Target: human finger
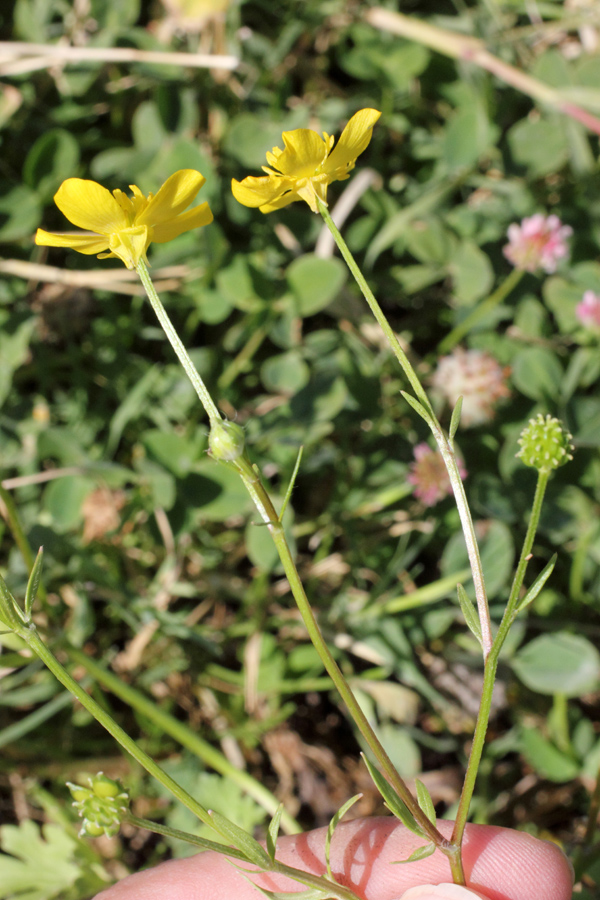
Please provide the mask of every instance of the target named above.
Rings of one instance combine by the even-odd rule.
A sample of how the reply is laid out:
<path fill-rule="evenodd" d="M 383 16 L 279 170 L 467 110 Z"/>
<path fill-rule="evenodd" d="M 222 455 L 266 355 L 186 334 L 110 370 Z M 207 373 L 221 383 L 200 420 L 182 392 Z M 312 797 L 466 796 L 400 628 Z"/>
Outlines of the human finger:
<path fill-rule="evenodd" d="M 336 829 L 331 850 L 331 866 L 337 881 L 350 888 L 366 900 L 398 900 L 408 889 L 430 884 L 437 885 L 453 881 L 448 860 L 439 850 L 424 860 L 400 864 L 423 842 L 394 819 L 374 817 L 343 823 Z M 463 862 L 468 886 L 491 900 L 571 900 L 572 878 L 569 863 L 557 846 L 520 832 L 491 826 L 467 825 L 463 847 Z M 224 856 L 209 851 L 186 859 L 171 861 L 128 878 L 98 895 L 96 900 L 244 900 L 256 900 L 260 896 L 251 883 L 272 891 L 299 891 L 302 886 L 286 877 L 267 874 L 244 874 Z M 304 834 L 280 838 L 276 857 L 287 865 L 318 874 L 325 872 L 324 852 L 326 829 L 318 829 Z M 452 822 L 439 821 L 438 826 L 445 836 L 450 837 Z"/>

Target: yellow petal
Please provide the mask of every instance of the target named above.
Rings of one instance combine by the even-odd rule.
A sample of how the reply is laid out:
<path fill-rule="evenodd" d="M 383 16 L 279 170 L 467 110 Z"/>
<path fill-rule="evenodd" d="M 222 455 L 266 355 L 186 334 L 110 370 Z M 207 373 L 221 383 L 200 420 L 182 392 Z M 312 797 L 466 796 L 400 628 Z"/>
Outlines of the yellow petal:
<path fill-rule="evenodd" d="M 242 204 L 249 207 L 258 207 L 273 202 L 287 190 L 291 179 L 286 179 L 275 176 L 261 177 L 247 176 L 242 182 L 232 179 L 231 188 L 235 199 Z"/>
<path fill-rule="evenodd" d="M 159 190 L 156 195 L 149 199 L 147 206 L 136 215 L 136 224 L 142 224 L 153 225 L 166 223 L 177 216 L 190 205 L 205 182 L 205 178 L 197 170 L 186 169 L 180 170 L 169 177 Z"/>
<path fill-rule="evenodd" d="M 152 240 L 156 243 L 162 243 L 170 241 L 184 232 L 210 224 L 213 220 L 213 215 L 206 201 L 198 206 L 182 214 L 170 221 L 155 226 Z"/>
<path fill-rule="evenodd" d="M 327 155 L 327 146 L 324 140 L 315 132 L 309 129 L 297 129 L 293 131 L 284 132 L 282 136 L 285 144 L 285 150 L 274 160 L 269 160 L 277 169 L 285 175 L 297 178 L 308 177 L 316 173 Z"/>
<path fill-rule="evenodd" d="M 47 232 L 42 229 L 38 229 L 35 236 L 35 243 L 39 245 L 57 247 L 67 247 L 87 255 L 91 255 L 99 253 L 107 249 L 109 245 L 106 237 L 102 236 L 82 234 L 80 233 L 53 233 Z"/>
<path fill-rule="evenodd" d="M 126 213 L 119 204 L 113 195 L 104 187 L 93 181 L 74 178 L 69 178 L 61 185 L 54 198 L 56 204 L 70 222 L 85 230 L 105 234 L 109 234 L 123 228 L 128 227 L 130 223 Z"/>
<path fill-rule="evenodd" d="M 355 162 L 357 157 L 365 150 L 371 139 L 373 126 L 382 115 L 379 111 L 372 109 L 363 109 L 356 113 L 349 121 L 344 129 L 336 146 L 330 154 L 324 166 L 322 171 L 331 172 L 338 168 L 344 168 Z"/>
<path fill-rule="evenodd" d="M 295 201 L 302 199 L 296 191 L 289 191 L 277 199 L 260 207 L 260 211 L 265 214 L 285 207 Z"/>

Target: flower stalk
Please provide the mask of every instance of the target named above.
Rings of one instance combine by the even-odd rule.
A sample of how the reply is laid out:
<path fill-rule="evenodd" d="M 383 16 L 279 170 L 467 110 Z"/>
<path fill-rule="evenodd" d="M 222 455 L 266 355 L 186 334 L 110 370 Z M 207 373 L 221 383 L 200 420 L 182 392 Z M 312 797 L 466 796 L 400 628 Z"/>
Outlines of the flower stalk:
<path fill-rule="evenodd" d="M 519 561 L 503 617 L 485 663 L 483 688 L 478 715 L 464 781 L 452 835 L 452 843 L 461 844 L 463 838 L 478 771 L 484 747 L 491 709 L 494 687 L 500 652 L 516 616 L 518 602 L 540 517 L 544 497 L 550 474 L 548 470 L 539 470 L 531 514 Z"/>
<path fill-rule="evenodd" d="M 423 409 L 421 414 L 429 426 L 445 463 L 461 522 L 473 578 L 482 633 L 484 661 L 491 650 L 491 622 L 481 560 L 473 523 L 464 488 L 458 462 L 452 445 L 439 423 L 428 398 L 415 371 L 342 236 L 332 219 L 327 208 L 323 203 L 319 203 L 319 210 L 337 245 L 376 320 L 382 329 L 396 358 L 400 364 Z"/>
<path fill-rule="evenodd" d="M 209 441 L 212 455 L 218 460 L 236 468 L 264 523 L 268 527 L 309 636 L 334 684 L 371 751 L 381 766 L 386 778 L 408 808 L 422 832 L 444 852 L 451 853 L 448 842 L 428 819 L 396 770 L 359 705 L 349 685 L 338 666 L 320 630 L 304 589 L 289 547 L 281 520 L 260 478 L 257 468 L 251 464 L 241 441 L 242 429 L 232 423 L 224 423 L 217 412 L 218 419 L 211 419 L 211 434 Z M 207 411 L 216 407 L 173 327 L 155 290 L 145 264 L 141 260 L 137 268 L 151 303 L 176 352 Z M 235 453 L 230 452 L 231 442 L 222 432 L 228 425 L 235 428 Z M 460 473 L 455 465 L 456 474 L 460 482 Z"/>
<path fill-rule="evenodd" d="M 211 426 L 222 420 L 220 413 L 201 377 L 191 360 L 188 353 L 172 323 L 157 293 L 144 260 L 140 259 L 136 265 L 136 269 L 149 300 L 162 328 L 195 390 L 209 418 Z"/>

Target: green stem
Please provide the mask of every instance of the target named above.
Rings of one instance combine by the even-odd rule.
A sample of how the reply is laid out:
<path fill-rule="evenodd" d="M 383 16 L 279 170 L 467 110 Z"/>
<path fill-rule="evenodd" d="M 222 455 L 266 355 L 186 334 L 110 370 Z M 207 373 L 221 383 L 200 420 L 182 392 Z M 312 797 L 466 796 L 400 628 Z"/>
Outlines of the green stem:
<path fill-rule="evenodd" d="M 474 327 L 482 320 L 498 305 L 507 297 L 518 284 L 524 275 L 524 271 L 515 268 L 490 296 L 479 304 L 456 326 L 450 332 L 440 343 L 437 349 L 438 353 L 447 353 Z"/>
<path fill-rule="evenodd" d="M 598 819 L 600 812 L 600 767 L 596 776 L 596 782 L 592 796 L 590 800 L 590 804 L 586 829 L 583 839 L 583 847 L 587 848 L 591 846 L 594 840 Z"/>
<path fill-rule="evenodd" d="M 282 875 L 293 879 L 320 892 L 321 896 L 338 900 L 359 900 L 358 896 L 349 888 L 331 881 L 324 876 L 318 875 L 280 863 L 275 858 L 270 866 L 259 869 L 248 870 L 248 874 L 258 875 L 263 873 Z M 207 842 L 202 839 L 190 834 L 128 813 L 125 820 L 139 828 L 199 846 L 203 849 L 207 849 Z M 213 848 L 230 858 L 245 860 L 244 854 L 222 844 L 222 848 Z M 293 891 L 290 896 L 294 896 Z"/>
<path fill-rule="evenodd" d="M 484 679 L 479 710 L 470 753 L 452 835 L 451 843 L 457 846 L 461 846 L 468 817 L 470 805 L 474 791 L 477 775 L 482 756 L 491 708 L 493 692 L 498 663 L 499 649 L 495 642 L 487 658 L 484 670 Z"/>
<path fill-rule="evenodd" d="M 164 733 L 169 735 L 213 769 L 237 784 L 250 796 L 257 800 L 270 815 L 274 815 L 279 805 L 278 801 L 271 792 L 246 772 L 232 765 L 226 757 L 182 722 L 165 712 L 153 701 L 146 697 L 139 691 L 124 682 L 110 671 L 93 660 L 86 654 L 74 647 L 68 645 L 66 649 L 70 658 L 86 669 L 91 676 L 135 710 L 158 726 Z M 281 821 L 282 828 L 289 834 L 301 832 L 301 828 L 292 816 L 283 811 Z"/>
<path fill-rule="evenodd" d="M 550 474 L 547 470 L 539 471 L 531 514 L 526 535 L 506 608 L 495 642 L 501 641 L 503 643 L 512 624 L 522 585 L 539 523 L 543 502 Z"/>
<path fill-rule="evenodd" d="M 474 586 L 482 635 L 482 646 L 484 662 L 488 658 L 492 645 L 492 632 L 491 621 L 482 564 L 474 526 L 464 487 L 453 448 L 435 419 L 431 426 L 433 434 L 445 464 L 450 480 L 456 505 L 458 510 L 468 555 Z"/>
<path fill-rule="evenodd" d="M 387 779 L 410 810 L 418 824 L 430 840 L 446 853 L 449 849 L 448 843 L 419 807 L 408 788 L 396 770 L 355 698 L 349 685 L 337 664 L 321 632 L 307 597 L 286 539 L 283 527 L 257 472 L 247 460 L 239 458 L 235 465 L 263 520 L 268 527 L 276 547 L 293 595 L 310 638 L 335 686 L 371 751 L 379 762 Z"/>
<path fill-rule="evenodd" d="M 211 424 L 221 420 L 221 415 L 202 379 L 191 360 L 170 319 L 158 295 L 151 279 L 145 261 L 139 260 L 136 269 L 151 304 L 164 331 L 179 360 L 190 380 L 209 418 Z"/>
<path fill-rule="evenodd" d="M 552 726 L 556 746 L 567 755 L 573 755 L 573 750 L 570 739 L 568 717 L 568 702 L 566 696 L 560 692 L 553 695 Z"/>
<path fill-rule="evenodd" d="M 72 677 L 57 660 L 40 638 L 34 625 L 30 624 L 19 629 L 17 633 L 55 676 L 81 704 L 123 748 L 131 756 L 151 775 L 156 779 L 205 824 L 214 829 L 214 823 L 206 810 L 165 772 L 157 764 L 151 757 L 138 747 L 136 743 L 112 718 Z"/>
<path fill-rule="evenodd" d="M 515 617 L 519 597 L 540 517 L 543 500 L 550 472 L 543 470 L 539 472 L 531 515 L 520 558 L 505 611 L 484 668 L 484 681 L 481 700 L 464 782 L 455 821 L 451 842 L 461 846 L 479 767 L 483 751 L 488 726 L 495 680 L 500 652 Z"/>
<path fill-rule="evenodd" d="M 464 488 L 453 447 L 439 424 L 426 393 L 415 371 L 401 347 L 397 338 L 372 292 L 341 234 L 332 219 L 326 206 L 317 198 L 318 208 L 340 251 L 372 312 L 387 338 L 391 348 L 395 355 L 419 400 L 427 412 L 427 421 L 445 463 L 459 513 L 473 578 L 482 633 L 484 661 L 490 652 L 492 642 L 491 631 L 491 623 L 481 560 L 473 523 Z"/>
<path fill-rule="evenodd" d="M 35 557 L 25 533 L 14 501 L 11 493 L 0 484 L 0 498 L 4 503 L 7 513 L 8 523 L 13 537 L 22 556 L 28 571 L 31 572 L 35 561 Z M 38 587 L 38 596 L 44 605 L 46 601 L 46 592 L 41 582 Z"/>
<path fill-rule="evenodd" d="M 385 334 L 391 348 L 419 400 L 430 414 L 434 415 L 428 398 L 413 367 L 407 357 L 368 284 L 331 216 L 328 209 L 321 200 L 317 198 L 318 208 L 340 251 L 359 287 L 375 318 Z"/>

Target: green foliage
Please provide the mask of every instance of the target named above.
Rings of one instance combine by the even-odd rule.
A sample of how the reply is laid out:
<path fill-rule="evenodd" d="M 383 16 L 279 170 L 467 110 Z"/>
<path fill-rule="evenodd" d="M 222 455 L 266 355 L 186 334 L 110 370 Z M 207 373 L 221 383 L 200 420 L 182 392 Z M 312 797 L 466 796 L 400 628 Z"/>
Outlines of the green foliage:
<path fill-rule="evenodd" d="M 437 367 L 443 337 L 481 309 L 460 346 L 490 353 L 506 373 L 511 393 L 483 424 L 466 427 L 470 383 L 463 384 L 462 422 L 452 419 L 452 432 L 468 473 L 464 486 L 473 511 L 494 623 L 501 619 L 535 491 L 534 475 L 516 459 L 519 435 L 532 417 L 558 416 L 573 435 L 574 461 L 553 474 L 519 602 L 520 615 L 505 646 L 489 759 L 479 787 L 478 820 L 522 826 L 521 779 L 566 783 L 583 775 L 590 786 L 600 761 L 597 638 L 600 589 L 600 358 L 597 333 L 576 316 L 585 291 L 600 293 L 598 135 L 481 69 L 366 24 L 362 3 L 233 1 L 222 23 L 209 22 L 199 34 L 140 0 L 92 0 L 90 10 L 58 0 L 18 0 L 0 15 L 3 39 L 91 49 L 230 52 L 242 61 L 234 71 L 95 59 L 5 70 L 0 108 L 0 459 L 29 544 L 45 548 L 44 570 L 34 608 L 49 642 L 67 659 L 66 640 L 140 685 L 166 713 L 184 719 L 274 791 L 306 826 L 325 825 L 345 799 L 365 789 L 352 761 L 361 744 L 294 612 L 278 556 L 235 471 L 208 458 L 208 424 L 150 309 L 123 268 L 82 255 L 33 246 L 34 229 L 68 227 L 51 199 L 64 177 L 94 178 L 112 190 L 134 184 L 151 193 L 177 168 L 199 168 L 216 222 L 149 251 L 154 276 L 170 315 L 221 410 L 238 427 L 277 504 L 289 499 L 283 521 L 310 599 L 332 649 L 392 758 L 408 777 L 457 768 L 472 733 L 480 671 L 479 633 L 460 522 L 449 498 L 425 508 L 409 481 L 414 447 L 428 438 L 428 414 L 396 367 L 341 260 L 318 242 L 322 222 L 299 203 L 267 216 L 234 203 L 229 180 L 257 174 L 284 131 L 308 126 L 335 135 L 363 105 L 383 110 L 372 141 L 349 180 L 329 187 L 330 207 L 366 168 L 373 171 L 366 191 L 354 199 L 341 229 L 399 338 L 426 384 Z M 9 637 L 1 634 L 0 775 L 20 765 L 28 785 L 59 770 L 73 780 L 99 756 L 127 769 L 125 778 L 157 818 L 190 832 L 196 825 L 143 781 L 86 715 L 62 701 L 57 684 Z M 522 3 L 420 4 L 418 16 L 485 41 L 490 52 L 599 115 L 600 67 L 558 3 L 541 5 L 535 22 Z M 85 900 L 67 831 L 74 818 L 68 809 L 62 843 L 52 826 L 3 826 L 0 895 L 14 870 L 19 900 Z M 263 809 L 226 780 L 179 763 L 176 740 L 118 702 L 111 712 L 203 801 L 254 834 L 274 838 Z M 503 252 L 508 226 L 536 213 L 554 214 L 574 230 L 556 272 L 531 271 L 495 305 L 483 306 L 512 272 Z M 527 827 L 571 844 L 588 803 L 580 786 L 529 809 Z M 15 597 L 25 597 L 29 573 L 14 526 L 0 518 L 1 573 Z M 137 851 L 115 850 L 131 868 L 183 851 L 167 838 Z M 32 879 L 23 851 L 49 859 L 46 887 Z M 332 753 L 332 773 L 323 775 L 305 745 Z M 451 786 L 434 805 L 443 816 L 455 802 Z M 448 429 L 455 400 L 435 408 Z M 286 496 L 301 445 L 305 448 L 292 493 Z M 569 697 L 562 719 L 547 706 Z M 0 785 L 1 808 L 10 809 L 11 794 Z"/>
<path fill-rule="evenodd" d="M 74 860 L 76 842 L 58 825 L 47 824 L 41 830 L 33 821 L 27 820 L 19 826 L 5 825 L 0 828 L 0 845 L 3 851 L 0 855 L 0 899 L 5 900 L 50 900 L 57 897 L 65 898 L 69 890 L 75 883 L 80 874 L 80 868 Z"/>
<path fill-rule="evenodd" d="M 595 690 L 600 683 L 600 655 L 593 644 L 583 637 L 565 632 L 558 632 L 551 635 L 544 635 L 533 640 L 513 658 L 513 667 L 523 682 L 531 689 L 543 694 L 561 694 L 568 697 L 576 697 Z"/>

